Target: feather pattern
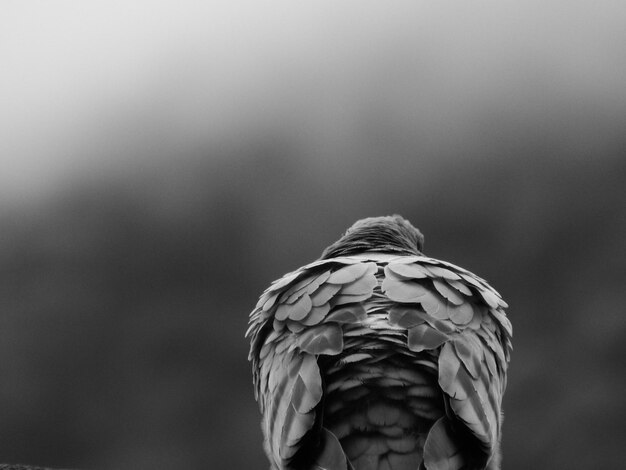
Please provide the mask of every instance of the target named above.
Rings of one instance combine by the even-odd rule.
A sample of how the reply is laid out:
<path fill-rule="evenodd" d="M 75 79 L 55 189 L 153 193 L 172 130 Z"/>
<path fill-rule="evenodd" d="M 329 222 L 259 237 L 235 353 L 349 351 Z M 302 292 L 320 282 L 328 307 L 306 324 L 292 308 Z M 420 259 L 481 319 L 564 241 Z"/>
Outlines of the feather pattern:
<path fill-rule="evenodd" d="M 497 468 L 502 422 L 501 406 L 511 348 L 512 327 L 503 310 L 508 306 L 486 281 L 455 265 L 421 255 L 420 251 L 406 252 L 407 241 L 422 239 L 407 235 L 397 250 L 361 251 L 364 243 L 351 233 L 354 253 L 337 242 L 324 253 L 343 255 L 320 259 L 282 277 L 265 290 L 251 314 L 248 331 L 255 392 L 263 417 L 265 448 L 273 469 L 378 470 L 488 468 Z M 387 246 L 392 238 L 384 237 Z"/>

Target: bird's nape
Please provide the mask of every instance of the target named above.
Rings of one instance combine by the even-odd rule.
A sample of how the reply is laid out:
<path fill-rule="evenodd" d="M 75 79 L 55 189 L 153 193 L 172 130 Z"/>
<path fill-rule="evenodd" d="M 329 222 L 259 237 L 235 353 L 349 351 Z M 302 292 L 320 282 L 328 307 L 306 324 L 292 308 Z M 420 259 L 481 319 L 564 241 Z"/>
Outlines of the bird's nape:
<path fill-rule="evenodd" d="M 397 214 L 392 216 L 374 217 L 362 219 L 353 224 L 341 238 L 326 248 L 320 258 L 325 259 L 342 256 L 348 256 L 352 254 L 367 252 L 393 253 L 401 255 L 417 255 L 422 253 L 424 239 L 423 234 L 407 220 Z"/>

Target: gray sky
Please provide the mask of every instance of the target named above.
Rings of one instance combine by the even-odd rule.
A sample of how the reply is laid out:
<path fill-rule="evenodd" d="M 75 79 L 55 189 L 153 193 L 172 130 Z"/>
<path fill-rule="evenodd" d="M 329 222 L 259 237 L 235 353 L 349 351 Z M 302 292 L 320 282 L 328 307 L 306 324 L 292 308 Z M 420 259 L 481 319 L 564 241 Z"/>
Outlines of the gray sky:
<path fill-rule="evenodd" d="M 340 146 L 357 136 L 363 115 L 371 115 L 409 134 L 414 126 L 440 132 L 462 132 L 478 111 L 495 109 L 543 116 L 557 106 L 622 116 L 626 103 L 626 8 L 621 1 L 376 2 L 368 1 L 263 2 L 245 1 L 23 1 L 4 1 L 0 21 L 0 197 L 5 203 L 39 196 L 86 174 L 106 175 L 133 161 L 171 157 L 200 146 L 275 129 L 291 129 L 303 139 Z"/>

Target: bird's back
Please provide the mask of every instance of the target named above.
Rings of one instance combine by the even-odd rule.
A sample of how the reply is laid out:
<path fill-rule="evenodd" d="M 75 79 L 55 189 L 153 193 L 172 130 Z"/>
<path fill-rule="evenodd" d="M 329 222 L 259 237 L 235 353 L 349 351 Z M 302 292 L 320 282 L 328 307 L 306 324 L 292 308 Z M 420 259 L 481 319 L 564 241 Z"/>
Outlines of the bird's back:
<path fill-rule="evenodd" d="M 507 305 L 485 281 L 455 265 L 419 255 L 363 253 L 318 260 L 283 277 L 264 292 L 250 318 L 251 352 L 256 395 L 262 412 L 265 447 L 273 469 L 360 470 L 388 470 L 497 468 L 501 425 L 501 403 L 506 381 L 506 372 L 511 346 L 511 326 L 503 311 Z"/>
<path fill-rule="evenodd" d="M 434 422 L 444 415 L 443 397 L 437 385 L 436 359 L 427 354 L 413 355 L 397 341 L 401 339 L 401 333 L 389 327 L 386 321 L 379 316 L 380 329 L 378 338 L 373 339 L 367 335 L 362 336 L 360 327 L 345 331 L 346 348 L 340 356 L 322 367 L 323 379 L 326 384 L 326 397 L 323 409 L 323 423 L 340 441 L 344 452 L 355 469 L 417 469 L 422 460 L 424 446 L 428 432 Z"/>

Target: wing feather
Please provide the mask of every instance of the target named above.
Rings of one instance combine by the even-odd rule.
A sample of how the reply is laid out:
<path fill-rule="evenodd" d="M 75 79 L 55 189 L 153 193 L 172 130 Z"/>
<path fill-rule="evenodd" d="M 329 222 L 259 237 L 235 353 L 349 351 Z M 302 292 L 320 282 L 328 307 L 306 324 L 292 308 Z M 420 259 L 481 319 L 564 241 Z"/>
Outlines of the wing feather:
<path fill-rule="evenodd" d="M 371 297 L 377 282 L 375 274 L 378 268 L 377 263 L 345 258 L 312 263 L 273 283 L 262 296 L 250 317 L 250 325 L 247 334 L 251 339 L 250 357 L 253 362 L 255 389 L 264 417 L 263 427 L 267 452 L 278 469 L 288 468 L 298 452 L 304 445 L 319 445 L 319 457 L 314 468 L 325 469 L 348 468 L 347 460 L 336 437 L 329 431 L 316 425 L 324 391 L 321 375 L 317 360 L 320 355 L 337 355 L 344 350 L 343 324 L 362 322 L 366 317 L 365 309 L 359 302 Z"/>
<path fill-rule="evenodd" d="M 452 264 L 425 257 L 415 257 L 409 262 L 392 260 L 385 268 L 385 279 L 381 286 L 387 296 L 400 304 L 389 311 L 389 323 L 407 329 L 407 345 L 413 351 L 438 350 L 438 380 L 447 402 L 448 415 L 441 419 L 460 423 L 481 443 L 482 455 L 471 459 L 484 464 L 497 452 L 501 422 L 501 405 L 506 376 L 512 333 L 511 325 L 504 313 L 506 304 L 487 282 L 467 271 Z M 434 425 L 429 434 L 424 452 L 425 467 L 438 469 L 459 468 L 465 464 L 454 442 L 455 435 L 450 426 L 443 421 Z M 447 442 L 442 449 L 440 442 Z"/>

